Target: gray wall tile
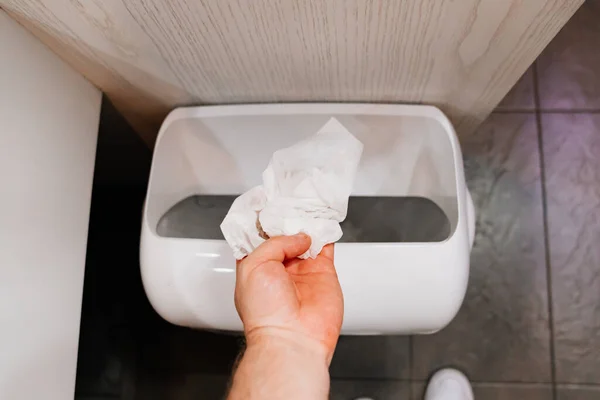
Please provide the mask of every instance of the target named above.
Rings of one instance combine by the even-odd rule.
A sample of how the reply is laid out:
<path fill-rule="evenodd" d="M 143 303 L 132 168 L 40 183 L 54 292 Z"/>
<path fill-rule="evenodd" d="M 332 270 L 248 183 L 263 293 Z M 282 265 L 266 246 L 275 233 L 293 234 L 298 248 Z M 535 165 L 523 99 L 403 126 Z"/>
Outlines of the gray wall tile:
<path fill-rule="evenodd" d="M 77 395 L 77 393 L 74 397 L 74 400 L 118 400 L 121 399 L 117 396 L 87 396 Z"/>
<path fill-rule="evenodd" d="M 123 117 L 104 95 L 103 99 L 99 125 L 95 168 L 94 175 L 94 183 L 104 185 L 146 185 L 149 176 L 152 152 L 130 126 Z"/>
<path fill-rule="evenodd" d="M 164 372 L 148 374 L 143 377 L 136 392 L 136 400 L 165 400 L 169 399 L 178 400 L 220 400 L 225 398 L 228 390 L 229 380 L 229 376 L 223 375 L 195 374 L 179 374 Z"/>
<path fill-rule="evenodd" d="M 550 385 L 514 384 L 473 384 L 474 400 L 552 400 L 552 389 Z M 426 384 L 421 383 L 413 383 L 412 392 L 412 400 L 422 400 L 423 398 Z"/>
<path fill-rule="evenodd" d="M 538 58 L 538 78 L 541 109 L 600 109 L 600 53 L 598 49 L 600 38 L 600 1 L 594 0 L 587 0 L 551 42 Z"/>
<path fill-rule="evenodd" d="M 477 216 L 477 231 L 475 244 L 471 257 L 471 272 L 466 298 L 461 309 L 453 322 L 439 333 L 427 336 L 415 336 L 413 343 L 413 378 L 425 380 L 433 370 L 446 366 L 457 366 L 475 381 L 492 382 L 551 382 L 549 343 L 550 345 L 543 221 L 538 144 L 535 116 L 528 114 L 493 114 L 473 135 L 461 138 L 468 184 L 474 199 Z"/>
<path fill-rule="evenodd" d="M 405 336 L 342 336 L 339 341 L 331 364 L 330 371 L 332 378 L 342 378 L 409 379 L 409 338 Z"/>
<path fill-rule="evenodd" d="M 241 336 L 226 335 L 199 330 L 195 330 L 171 325 L 166 322 L 160 321 L 154 326 L 147 324 L 147 334 L 140 338 L 138 345 L 139 350 L 138 361 L 139 367 L 172 372 L 176 371 L 182 375 L 193 374 L 226 375 L 230 374 L 242 347 L 243 340 Z"/>
<path fill-rule="evenodd" d="M 407 382 L 393 381 L 389 380 L 385 381 L 361 380 L 332 380 L 331 384 L 330 397 L 331 400 L 349 400 L 356 399 L 360 397 L 364 397 L 379 400 L 408 400 L 410 397 L 410 384 Z"/>
<path fill-rule="evenodd" d="M 600 383 L 600 115 L 586 114 L 556 114 L 542 116 L 544 139 L 550 251 L 553 282 L 553 291 L 557 381 L 567 383 Z"/>
<path fill-rule="evenodd" d="M 534 75 L 533 70 L 534 66 L 532 65 L 517 82 L 496 108 L 495 111 L 531 111 L 535 110 L 534 91 Z"/>
<path fill-rule="evenodd" d="M 557 400 L 596 400 L 600 399 L 600 386 L 589 386 L 567 385 L 562 385 L 557 388 Z"/>

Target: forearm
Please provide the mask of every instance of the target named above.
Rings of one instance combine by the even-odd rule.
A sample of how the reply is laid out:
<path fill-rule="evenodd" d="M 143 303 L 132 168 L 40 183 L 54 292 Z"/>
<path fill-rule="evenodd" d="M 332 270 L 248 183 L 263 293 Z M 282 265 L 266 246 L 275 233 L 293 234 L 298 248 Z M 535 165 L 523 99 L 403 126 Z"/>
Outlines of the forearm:
<path fill-rule="evenodd" d="M 318 345 L 291 337 L 283 336 L 271 337 L 249 338 L 246 350 L 235 373 L 231 390 L 227 399 L 231 400 L 246 399 L 307 399 L 324 400 L 328 398 L 329 388 L 329 377 L 327 356 Z"/>

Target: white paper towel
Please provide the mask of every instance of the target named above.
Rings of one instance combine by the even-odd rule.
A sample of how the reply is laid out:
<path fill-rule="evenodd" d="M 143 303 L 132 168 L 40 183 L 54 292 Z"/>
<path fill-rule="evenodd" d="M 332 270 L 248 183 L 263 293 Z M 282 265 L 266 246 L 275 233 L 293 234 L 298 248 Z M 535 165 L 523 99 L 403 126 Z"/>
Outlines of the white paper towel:
<path fill-rule="evenodd" d="M 292 146 L 275 152 L 267 168 L 263 173 L 263 185 L 253 188 L 236 199 L 221 225 L 221 229 L 225 238 L 232 249 L 236 259 L 241 259 L 250 253 L 270 236 L 292 235 L 302 232 L 308 234 L 312 240 L 311 248 L 299 258 L 315 258 L 326 244 L 335 242 L 341 238 L 342 231 L 339 223 L 346 218 L 348 202 L 363 146 L 337 119 L 331 118 L 315 135 Z"/>

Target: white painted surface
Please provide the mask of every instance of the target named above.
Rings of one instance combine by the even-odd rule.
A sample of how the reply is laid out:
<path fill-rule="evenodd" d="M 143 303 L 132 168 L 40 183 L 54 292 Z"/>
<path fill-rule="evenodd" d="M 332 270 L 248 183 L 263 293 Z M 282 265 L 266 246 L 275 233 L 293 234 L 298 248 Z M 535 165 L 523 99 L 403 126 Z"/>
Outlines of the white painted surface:
<path fill-rule="evenodd" d="M 423 243 L 337 243 L 335 251 L 335 263 L 345 299 L 343 334 L 377 334 L 428 333 L 439 330 L 452 320 L 463 301 L 469 274 L 469 255 L 474 235 L 474 209 L 465 182 L 460 148 L 453 126 L 439 109 L 429 106 L 337 103 L 315 104 L 301 103 L 179 108 L 173 111 L 162 125 L 155 147 L 143 219 L 140 256 L 143 282 L 147 295 L 157 312 L 172 323 L 199 328 L 230 330 L 241 330 L 242 326 L 234 307 L 235 263 L 231 250 L 225 241 L 163 237 L 155 231 L 160 217 L 175 204 L 191 195 L 204 194 L 240 194 L 260 183 L 262 172 L 274 151 L 288 146 L 313 134 L 333 116 L 364 144 L 364 149 L 352 192 L 355 196 L 421 196 L 432 200 L 442 209 L 450 221 L 452 233 L 446 241 Z"/>
<path fill-rule="evenodd" d="M 74 390 L 86 246 L 101 93 L 30 34 L 0 10 L 0 171 L 0 398 L 13 400 L 28 399 L 72 399 Z"/>

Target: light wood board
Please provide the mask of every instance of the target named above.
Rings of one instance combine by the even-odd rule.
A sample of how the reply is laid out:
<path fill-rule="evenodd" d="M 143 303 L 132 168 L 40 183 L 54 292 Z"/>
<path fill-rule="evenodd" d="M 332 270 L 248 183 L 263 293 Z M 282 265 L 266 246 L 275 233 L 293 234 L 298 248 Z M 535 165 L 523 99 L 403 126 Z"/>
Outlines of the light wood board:
<path fill-rule="evenodd" d="M 153 141 L 161 121 L 170 109 L 182 105 L 270 102 L 322 101 L 422 103 L 437 105 L 450 116 L 459 132 L 470 132 L 487 116 L 581 4 L 583 0 L 88 0 L 0 0 L 0 6 L 106 93 L 116 106 L 150 145 Z"/>

